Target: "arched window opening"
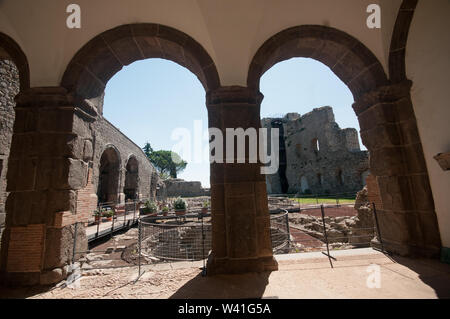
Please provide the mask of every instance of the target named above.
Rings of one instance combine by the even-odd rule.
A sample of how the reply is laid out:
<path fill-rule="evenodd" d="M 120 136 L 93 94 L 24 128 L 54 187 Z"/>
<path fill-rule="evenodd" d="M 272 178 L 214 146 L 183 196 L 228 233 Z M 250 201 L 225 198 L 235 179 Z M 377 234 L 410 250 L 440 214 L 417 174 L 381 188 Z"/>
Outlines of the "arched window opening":
<path fill-rule="evenodd" d="M 137 159 L 131 156 L 127 163 L 126 168 L 125 179 L 124 192 L 125 196 L 125 200 L 133 200 L 139 198 L 139 192 L 138 188 L 139 182 L 139 165 Z"/>
<path fill-rule="evenodd" d="M 108 147 L 103 153 L 100 160 L 99 179 L 97 193 L 99 203 L 107 203 L 114 204 L 118 202 L 118 195 L 120 168 L 120 163 L 119 156 L 116 150 L 112 147 Z"/>

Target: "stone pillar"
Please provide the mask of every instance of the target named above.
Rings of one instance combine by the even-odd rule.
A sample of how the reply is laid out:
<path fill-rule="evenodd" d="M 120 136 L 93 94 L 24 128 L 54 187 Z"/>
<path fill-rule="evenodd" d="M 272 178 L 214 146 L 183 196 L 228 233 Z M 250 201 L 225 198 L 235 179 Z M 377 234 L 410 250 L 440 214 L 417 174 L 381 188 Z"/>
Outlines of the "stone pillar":
<path fill-rule="evenodd" d="M 405 81 L 400 83 L 380 88 L 365 95 L 354 103 L 353 107 L 357 115 L 360 124 L 362 140 L 370 152 L 370 166 L 371 174 L 375 176 L 381 197 L 382 206 L 377 209 L 381 232 L 384 246 L 388 251 L 404 255 L 433 257 L 438 256 L 441 245 L 436 215 L 425 161 L 419 134 L 410 96 L 411 81 Z"/>
<path fill-rule="evenodd" d="M 250 164 L 247 159 L 245 164 L 231 163 L 211 163 L 211 174 L 212 244 L 212 253 L 208 261 L 208 275 L 271 271 L 279 268 L 273 257 L 270 234 L 270 223 L 267 198 L 265 176 L 260 173 L 261 164 Z M 260 129 L 260 104 L 263 97 L 261 93 L 244 87 L 222 87 L 207 94 L 207 103 L 209 123 L 209 128 L 217 128 L 222 131 L 224 139 L 224 157 L 225 155 L 226 136 L 225 132 L 226 128 L 255 128 Z"/>
<path fill-rule="evenodd" d="M 56 87 L 48 88 L 33 88 L 19 94 L 16 99 L 16 115 L 9 159 L 9 167 L 7 177 L 7 191 L 10 192 L 6 204 L 6 228 L 2 238 L 0 271 L 2 280 L 9 284 L 21 285 L 48 284 L 62 280 L 67 274 L 68 269 L 67 265 L 72 258 L 74 230 L 74 224 L 79 221 L 87 221 L 88 211 L 80 212 L 77 208 L 78 202 L 84 202 L 78 195 L 79 191 L 85 189 L 89 178 L 89 164 L 92 160 L 92 136 L 90 122 L 95 120 L 96 110 L 86 103 L 82 108 L 76 107 L 74 99 L 64 88 Z M 84 251 L 88 248 L 83 224 L 79 223 L 78 227 L 77 240 L 77 251 Z"/>

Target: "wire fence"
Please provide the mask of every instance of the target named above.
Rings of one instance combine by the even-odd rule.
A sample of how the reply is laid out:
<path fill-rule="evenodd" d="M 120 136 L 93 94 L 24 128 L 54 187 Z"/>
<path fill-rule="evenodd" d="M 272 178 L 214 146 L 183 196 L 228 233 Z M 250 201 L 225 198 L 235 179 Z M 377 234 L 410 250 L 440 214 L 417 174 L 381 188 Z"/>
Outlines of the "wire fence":
<path fill-rule="evenodd" d="M 211 252 L 212 242 L 212 230 L 211 215 L 209 211 L 189 212 L 181 215 L 171 212 L 166 216 L 159 214 L 155 216 L 138 216 L 139 205 L 129 203 L 129 207 L 124 207 L 124 214 L 131 213 L 135 215 L 131 220 L 136 222 L 137 227 L 128 227 L 126 232 L 120 232 L 113 236 L 104 238 L 104 242 L 97 243 L 92 249 L 81 249 L 77 242 L 77 232 L 75 228 L 72 263 L 78 262 L 82 271 L 87 270 L 135 266 L 139 266 L 139 276 L 141 272 L 141 266 L 150 264 L 180 261 L 203 261 L 203 272 L 206 273 L 205 261 Z M 317 251 L 322 252 L 329 257 L 331 262 L 333 250 L 369 247 L 376 236 L 383 249 L 376 211 L 374 203 L 351 211 L 342 207 L 320 205 L 318 209 L 303 210 L 296 212 L 284 211 L 270 214 L 270 235 L 274 254 L 282 254 Z"/>

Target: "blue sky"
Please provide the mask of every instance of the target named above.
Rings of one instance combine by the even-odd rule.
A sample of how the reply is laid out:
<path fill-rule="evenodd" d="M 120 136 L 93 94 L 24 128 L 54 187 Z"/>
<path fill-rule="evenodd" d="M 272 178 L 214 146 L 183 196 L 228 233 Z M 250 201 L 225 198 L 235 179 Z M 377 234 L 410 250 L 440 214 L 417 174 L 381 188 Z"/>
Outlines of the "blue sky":
<path fill-rule="evenodd" d="M 203 87 L 194 74 L 173 62 L 160 59 L 150 59 L 135 62 L 118 72 L 107 84 L 104 106 L 104 116 L 137 144 L 143 146 L 148 140 L 155 150 L 164 149 L 169 150 L 180 141 L 170 139 L 174 128 L 185 128 L 194 131 L 194 121 L 202 121 L 203 130 L 207 130 L 207 112 L 205 104 L 205 93 Z M 277 64 L 265 73 L 261 80 L 261 91 L 265 96 L 261 108 L 261 117 L 280 116 L 290 112 L 306 113 L 317 107 L 328 105 L 333 107 L 336 120 L 341 128 L 354 127 L 359 131 L 359 125 L 356 116 L 351 107 L 353 100 L 351 92 L 334 74 L 328 67 L 312 59 L 296 58 Z M 201 181 L 203 186 L 209 187 L 209 163 L 196 164 L 191 162 L 179 177 L 188 180 Z"/>

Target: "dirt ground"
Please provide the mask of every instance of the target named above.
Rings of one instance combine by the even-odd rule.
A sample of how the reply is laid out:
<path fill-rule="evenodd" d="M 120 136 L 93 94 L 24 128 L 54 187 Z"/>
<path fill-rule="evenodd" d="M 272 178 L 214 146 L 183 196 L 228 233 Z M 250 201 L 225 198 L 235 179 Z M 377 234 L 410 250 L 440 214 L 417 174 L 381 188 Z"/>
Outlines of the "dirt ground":
<path fill-rule="evenodd" d="M 182 262 L 170 264 L 157 264 L 143 267 L 144 274 L 136 281 L 138 274 L 138 267 L 130 267 L 117 269 L 99 270 L 89 275 L 84 273 L 78 283 L 68 287 L 62 286 L 40 291 L 33 288 L 6 290 L 0 290 L 0 298 L 58 299 L 63 298 L 74 299 L 183 299 L 194 298 L 198 299 L 221 298 L 275 298 L 279 299 L 292 298 L 335 298 L 339 299 L 356 298 L 418 298 L 429 299 L 450 297 L 450 265 L 443 264 L 436 260 L 423 260 L 389 256 L 368 248 L 335 252 L 336 260 L 330 260 L 321 253 L 313 253 L 282 255 L 276 256 L 279 267 L 278 271 L 257 274 L 253 273 L 238 275 L 221 275 L 210 277 L 201 275 L 201 262 L 190 263 Z M 368 286 L 369 270 L 375 270 L 379 271 L 379 281 L 375 287 L 371 280 Z"/>

